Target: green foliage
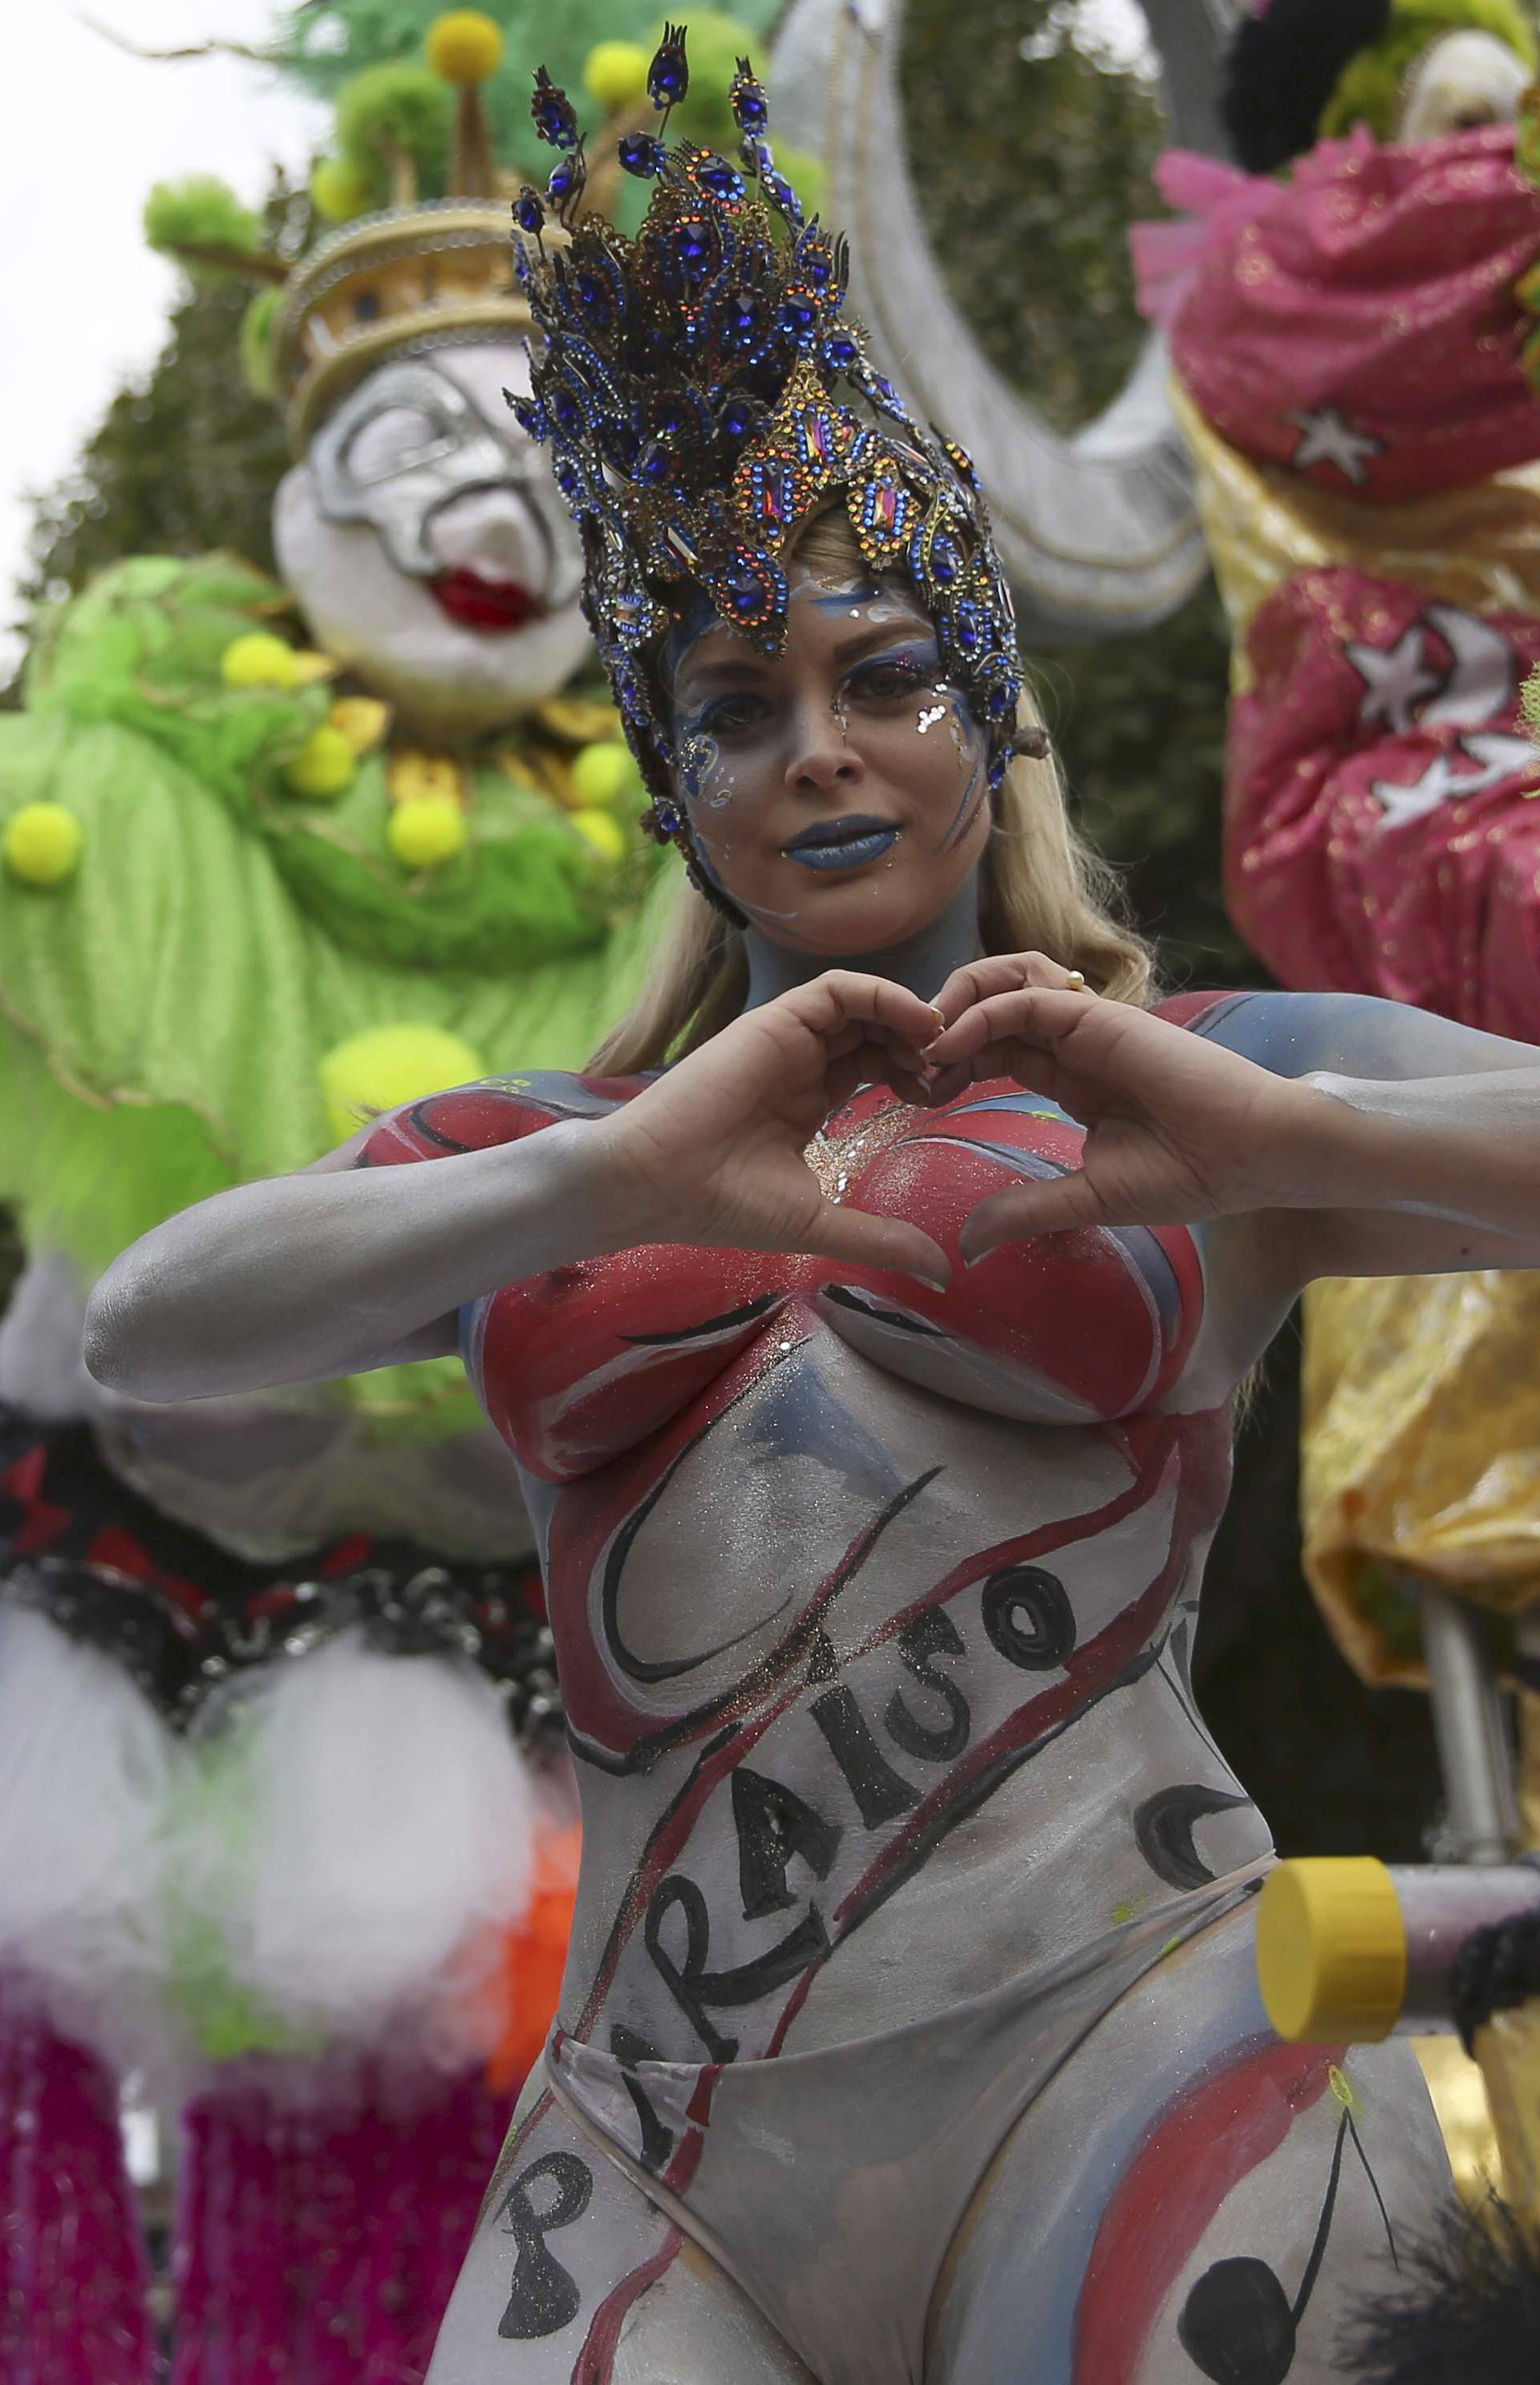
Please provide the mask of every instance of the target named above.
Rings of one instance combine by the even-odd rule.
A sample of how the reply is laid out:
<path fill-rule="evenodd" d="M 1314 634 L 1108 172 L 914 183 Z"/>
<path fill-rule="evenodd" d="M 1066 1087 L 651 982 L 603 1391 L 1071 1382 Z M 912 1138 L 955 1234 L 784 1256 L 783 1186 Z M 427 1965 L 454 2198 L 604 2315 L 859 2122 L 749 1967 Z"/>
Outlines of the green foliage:
<path fill-rule="evenodd" d="M 177 183 L 161 182 L 153 187 L 144 206 L 143 223 L 145 241 L 153 248 L 179 258 L 196 281 L 213 281 L 230 279 L 228 270 L 185 255 L 187 249 L 212 248 L 249 256 L 262 248 L 263 225 L 257 216 L 242 205 L 230 186 L 212 175 L 192 177 Z"/>
<path fill-rule="evenodd" d="M 652 0 L 503 0 L 493 12 L 507 39 L 503 62 L 481 90 L 500 161 L 543 178 L 552 157 L 534 134 L 528 109 L 532 69 L 540 62 L 568 92 L 587 130 L 595 128 L 601 112 L 583 88 L 583 65 L 589 52 L 601 40 L 622 39 L 646 43 L 661 22 Z M 280 13 L 275 33 L 284 73 L 314 94 L 333 99 L 353 72 L 386 61 L 421 62 L 427 31 L 445 6 L 442 0 L 303 0 Z M 780 0 L 742 0 L 731 15 L 753 35 L 761 56 L 767 48 L 766 37 L 780 12 Z M 700 16 L 691 22 L 691 50 L 694 46 Z"/>
<path fill-rule="evenodd" d="M 239 343 L 242 376 L 251 394 L 270 404 L 276 403 L 278 392 L 275 369 L 274 342 L 277 321 L 285 296 L 281 287 L 274 285 L 258 292 L 249 302 L 240 322 Z"/>
<path fill-rule="evenodd" d="M 1074 44 L 1077 12 L 1063 0 L 971 0 L 962 39 L 954 0 L 911 0 L 901 80 L 921 205 L 953 294 L 995 365 L 1062 430 L 1085 422 L 1116 394 L 1145 338 L 1134 304 L 1126 226 L 1160 210 L 1148 177 L 1165 133 L 1150 88 Z M 1218 878 L 1228 638 L 1218 599 L 1207 586 L 1170 621 L 1139 635 L 1031 657 L 1086 832 L 1125 872 L 1136 918 L 1160 938 L 1170 978 L 1232 984 L 1260 981 L 1258 968 L 1227 922 Z"/>
<path fill-rule="evenodd" d="M 1152 90 L 1134 75 L 1110 70 L 1073 39 L 1082 15 L 1071 0 L 975 0 L 961 38 L 955 0 L 911 0 L 900 76 L 920 203 L 952 291 L 1000 371 L 1027 392 L 1057 428 L 1074 429 L 1115 396 L 1144 337 L 1135 308 L 1126 227 L 1138 217 L 1161 213 L 1149 176 L 1166 134 Z"/>
<path fill-rule="evenodd" d="M 423 194 L 443 189 L 454 117 L 454 99 L 448 87 L 423 66 L 402 62 L 373 66 L 351 79 L 337 94 L 336 132 L 343 158 L 361 174 L 367 174 L 381 202 L 389 193 L 392 155 L 399 153 L 413 161 Z"/>

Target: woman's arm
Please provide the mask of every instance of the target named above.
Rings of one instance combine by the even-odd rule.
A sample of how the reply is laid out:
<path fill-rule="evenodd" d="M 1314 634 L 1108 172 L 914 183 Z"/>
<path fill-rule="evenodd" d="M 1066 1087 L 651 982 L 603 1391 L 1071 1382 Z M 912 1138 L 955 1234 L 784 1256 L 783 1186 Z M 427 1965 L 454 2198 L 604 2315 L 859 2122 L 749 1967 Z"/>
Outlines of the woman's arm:
<path fill-rule="evenodd" d="M 235 1187 L 166 1222 L 120 1255 L 97 1284 L 86 1316 L 84 1352 L 90 1373 L 111 1388 L 149 1402 L 215 1396 L 339 1376 L 453 1351 L 459 1305 L 499 1284 L 620 1246 L 625 1238 L 589 1122 L 558 1123 L 520 1140 L 412 1167 L 358 1168 L 351 1163 L 364 1134 L 304 1173 Z"/>
<path fill-rule="evenodd" d="M 929 1055 L 951 1076 L 1009 1074 L 1053 1098 L 1087 1129 L 1082 1171 L 1053 1181 L 1012 1188 L 980 1205 L 963 1237 L 969 1258 L 1021 1233 L 1083 1224 L 1180 1223 L 1262 1212 L 1293 1275 L 1421 1272 L 1490 1267 L 1540 1267 L 1540 1053 L 1399 1005 L 1353 997 L 1260 995 L 1236 1005 L 1212 1036 L 1085 993 L 1027 986 L 971 999 L 944 989 L 938 1005 L 952 1021 Z M 1248 1036 L 1241 1027 L 1252 1001 L 1259 1006 Z"/>

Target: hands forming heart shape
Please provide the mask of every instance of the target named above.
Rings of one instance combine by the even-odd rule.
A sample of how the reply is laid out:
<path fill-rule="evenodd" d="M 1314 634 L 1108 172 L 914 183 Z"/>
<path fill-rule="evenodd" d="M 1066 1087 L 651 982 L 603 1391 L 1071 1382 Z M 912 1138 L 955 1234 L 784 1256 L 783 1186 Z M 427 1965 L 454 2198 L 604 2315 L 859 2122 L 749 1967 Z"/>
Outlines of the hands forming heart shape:
<path fill-rule="evenodd" d="M 1031 953 L 986 957 L 954 972 L 930 1003 L 886 979 L 835 969 L 746 1013 L 595 1130 L 639 1242 L 798 1251 L 946 1281 L 950 1264 L 938 1244 L 915 1227 L 827 1200 L 804 1156 L 825 1119 L 862 1083 L 886 1083 L 903 1100 L 925 1107 L 951 1100 L 971 1083 L 1005 1078 L 1054 1102 L 1086 1130 L 1080 1169 L 1056 1179 L 1012 1185 L 987 1197 L 970 1215 L 961 1242 L 966 1264 L 1023 1235 L 1089 1226 L 1192 1224 L 1211 1217 L 1306 1201 L 1305 1164 L 1316 1111 L 1334 1106 L 1306 1081 L 1285 1079 L 1148 1012 L 1095 995 L 1077 973 Z"/>

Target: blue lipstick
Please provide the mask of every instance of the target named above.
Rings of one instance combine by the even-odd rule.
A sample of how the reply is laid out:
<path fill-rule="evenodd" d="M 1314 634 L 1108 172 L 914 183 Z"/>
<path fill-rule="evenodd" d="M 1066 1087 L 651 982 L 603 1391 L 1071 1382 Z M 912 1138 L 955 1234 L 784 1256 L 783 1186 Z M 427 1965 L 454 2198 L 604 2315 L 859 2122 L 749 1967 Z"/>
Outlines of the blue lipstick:
<path fill-rule="evenodd" d="M 854 868 L 882 856 L 895 843 L 901 830 L 893 823 L 872 816 L 852 815 L 817 823 L 802 831 L 783 848 L 786 857 L 806 868 L 825 871 Z"/>

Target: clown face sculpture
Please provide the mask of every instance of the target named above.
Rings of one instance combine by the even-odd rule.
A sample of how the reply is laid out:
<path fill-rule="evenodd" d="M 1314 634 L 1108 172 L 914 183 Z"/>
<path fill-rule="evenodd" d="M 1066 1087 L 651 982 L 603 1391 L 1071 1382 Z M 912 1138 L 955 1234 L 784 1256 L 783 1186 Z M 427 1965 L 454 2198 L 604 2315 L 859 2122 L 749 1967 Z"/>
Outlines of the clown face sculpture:
<path fill-rule="evenodd" d="M 577 538 L 541 453 L 517 423 L 503 393 L 528 390 L 526 354 L 513 340 L 390 356 L 353 386 L 314 431 L 303 459 L 283 478 L 275 504 L 274 529 L 279 565 L 321 645 L 394 706 L 410 729 L 437 744 L 459 743 L 513 723 L 566 683 L 588 651 L 588 634 L 578 603 L 582 564 Z"/>

